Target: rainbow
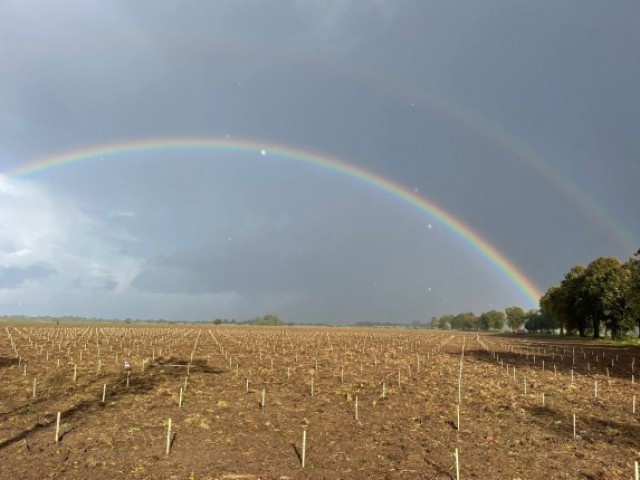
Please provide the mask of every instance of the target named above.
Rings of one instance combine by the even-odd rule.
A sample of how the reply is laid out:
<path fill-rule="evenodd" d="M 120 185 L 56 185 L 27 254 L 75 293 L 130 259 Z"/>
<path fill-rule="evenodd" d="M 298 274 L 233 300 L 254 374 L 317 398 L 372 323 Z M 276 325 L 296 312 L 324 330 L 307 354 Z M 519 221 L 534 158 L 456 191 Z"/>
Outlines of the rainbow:
<path fill-rule="evenodd" d="M 606 202 L 598 201 L 585 193 L 585 188 L 578 185 L 567 172 L 562 171 L 550 161 L 535 152 L 519 137 L 488 117 L 462 106 L 453 99 L 434 95 L 420 85 L 407 81 L 402 78 L 379 71 L 352 65 L 341 65 L 329 63 L 324 63 L 319 66 L 322 73 L 333 72 L 345 76 L 355 82 L 377 90 L 384 94 L 396 97 L 405 104 L 433 111 L 440 114 L 472 132 L 479 134 L 506 153 L 538 174 L 587 215 L 597 222 L 615 247 L 631 253 L 637 250 L 638 240 L 631 232 L 616 220 L 616 214 L 605 209 Z M 297 58 L 297 63 L 308 59 Z M 307 62 L 313 66 L 315 61 Z"/>
<path fill-rule="evenodd" d="M 211 150 L 253 153 L 264 156 L 275 155 L 335 172 L 377 189 L 430 216 L 434 217 L 462 239 L 499 271 L 518 291 L 522 293 L 532 308 L 537 307 L 541 293 L 535 284 L 523 274 L 517 266 L 472 229 L 441 207 L 412 191 L 378 174 L 333 157 L 288 146 L 272 144 L 254 140 L 229 138 L 194 138 L 178 137 L 137 140 L 96 146 L 41 158 L 0 174 L 8 178 L 24 176 L 90 159 L 116 156 L 126 153 L 147 152 L 157 150 L 188 149 L 195 150 Z"/>

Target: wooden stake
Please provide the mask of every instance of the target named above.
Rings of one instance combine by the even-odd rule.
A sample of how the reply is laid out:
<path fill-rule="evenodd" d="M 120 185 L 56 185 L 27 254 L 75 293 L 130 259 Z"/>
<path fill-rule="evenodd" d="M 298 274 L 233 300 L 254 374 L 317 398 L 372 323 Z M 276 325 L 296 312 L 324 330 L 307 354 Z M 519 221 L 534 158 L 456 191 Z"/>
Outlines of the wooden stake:
<path fill-rule="evenodd" d="M 183 387 L 180 388 L 179 401 L 179 408 L 181 408 L 183 400 Z"/>
<path fill-rule="evenodd" d="M 264 410 L 265 406 L 265 399 L 266 393 L 265 388 L 263 388 L 261 394 L 261 410 Z"/>
<path fill-rule="evenodd" d="M 356 395 L 355 400 L 355 420 L 357 421 L 359 420 L 358 411 L 358 398 Z"/>
<path fill-rule="evenodd" d="M 636 414 L 636 395 L 633 395 L 632 400 L 632 413 Z"/>
<path fill-rule="evenodd" d="M 170 453 L 171 441 L 171 427 L 172 423 L 170 417 L 168 420 L 168 426 L 166 442 L 166 454 L 168 454 Z"/>
<path fill-rule="evenodd" d="M 303 430 L 302 442 L 301 457 L 301 464 L 302 468 L 305 468 L 306 448 L 306 430 Z"/>
<path fill-rule="evenodd" d="M 456 480 L 459 480 L 460 478 L 460 474 L 459 457 L 459 453 L 457 447 L 455 450 L 455 457 L 456 475 Z"/>
<path fill-rule="evenodd" d="M 577 438 L 576 433 L 576 416 L 574 412 L 573 417 L 573 433 L 574 441 Z"/>
<path fill-rule="evenodd" d="M 60 424 L 61 416 L 61 412 L 58 412 L 57 415 L 56 425 L 55 438 L 55 442 L 58 443 L 59 441 Z"/>
<path fill-rule="evenodd" d="M 106 398 L 106 389 L 107 385 L 106 382 L 103 386 L 102 402 L 104 405 Z"/>
<path fill-rule="evenodd" d="M 32 396 L 34 400 L 36 397 L 36 385 L 37 381 L 35 377 L 34 376 L 33 385 L 33 394 Z"/>

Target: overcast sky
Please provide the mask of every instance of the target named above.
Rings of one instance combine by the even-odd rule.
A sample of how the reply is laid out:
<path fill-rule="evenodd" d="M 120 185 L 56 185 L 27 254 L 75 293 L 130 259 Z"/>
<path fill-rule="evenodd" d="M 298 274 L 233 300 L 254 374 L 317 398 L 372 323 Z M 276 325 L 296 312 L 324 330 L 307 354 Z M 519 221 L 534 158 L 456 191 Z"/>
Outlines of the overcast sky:
<path fill-rule="evenodd" d="M 605 255 L 628 259 L 640 246 L 640 91 L 640 3 L 633 1 L 397 1 L 385 0 L 199 1 L 0 1 L 0 172 L 10 172 L 39 159 L 99 145 L 153 138 L 180 137 L 241 138 L 330 156 L 383 177 L 439 206 L 491 244 L 543 292 L 573 266 Z M 268 152 L 175 149 L 130 153 L 91 159 L 26 175 L 5 175 L 0 182 L 0 314 L 75 315 L 109 318 L 244 319 L 272 312 L 292 322 L 423 321 L 447 313 L 534 306 L 510 279 L 442 221 L 373 186 L 344 175 Z"/>

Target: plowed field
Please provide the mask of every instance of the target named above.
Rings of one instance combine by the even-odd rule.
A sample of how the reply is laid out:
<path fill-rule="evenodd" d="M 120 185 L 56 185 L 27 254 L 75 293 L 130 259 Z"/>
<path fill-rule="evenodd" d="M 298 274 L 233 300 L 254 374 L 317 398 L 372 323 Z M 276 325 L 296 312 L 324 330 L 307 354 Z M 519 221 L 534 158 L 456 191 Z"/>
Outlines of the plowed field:
<path fill-rule="evenodd" d="M 561 337 L 537 338 L 394 329 L 206 327 L 91 326 L 22 326 L 8 326 L 0 334 L 0 478 L 24 479 L 342 479 L 456 479 L 456 450 L 460 479 L 633 479 L 635 462 L 640 456 L 640 412 L 633 412 L 637 350 L 598 343 L 564 341 Z M 57 412 L 61 419 L 56 442 Z M 304 452 L 302 443 L 303 431 L 307 431 Z"/>

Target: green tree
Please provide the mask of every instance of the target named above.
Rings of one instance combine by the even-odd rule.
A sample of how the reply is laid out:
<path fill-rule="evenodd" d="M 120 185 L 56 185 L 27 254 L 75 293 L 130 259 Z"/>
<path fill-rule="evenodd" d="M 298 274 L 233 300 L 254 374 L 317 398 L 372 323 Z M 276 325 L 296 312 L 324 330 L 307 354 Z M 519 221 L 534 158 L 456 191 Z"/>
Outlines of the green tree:
<path fill-rule="evenodd" d="M 572 268 L 565 276 L 561 283 L 548 289 L 540 300 L 541 313 L 564 331 L 572 332 L 577 330 L 582 337 L 591 332 L 595 339 L 599 337 L 603 326 L 610 331 L 613 338 L 620 338 L 635 326 L 639 326 L 640 337 L 640 250 L 624 264 L 614 257 L 601 257 L 593 261 L 586 267 L 579 265 Z M 538 328 L 540 319 L 529 317 L 526 324 L 534 328 Z"/>
<path fill-rule="evenodd" d="M 638 336 L 640 339 L 640 249 L 637 253 L 624 264 L 624 268 L 628 271 L 629 281 L 627 292 L 627 302 L 625 315 L 628 323 L 638 328 Z"/>
<path fill-rule="evenodd" d="M 478 327 L 478 317 L 472 312 L 466 312 L 455 315 L 451 320 L 451 328 L 461 330 L 476 330 Z"/>
<path fill-rule="evenodd" d="M 442 316 L 438 318 L 437 327 L 437 328 L 447 330 L 452 328 L 451 323 L 452 325 L 453 315 L 442 315 Z"/>
<path fill-rule="evenodd" d="M 526 319 L 525 328 L 529 331 L 540 333 L 541 332 L 552 333 L 555 327 L 555 323 L 550 317 L 543 313 L 532 310 L 526 314 Z"/>
<path fill-rule="evenodd" d="M 515 306 L 505 308 L 506 322 L 510 329 L 513 331 L 517 330 L 522 327 L 525 321 L 525 311 L 521 307 Z"/>
<path fill-rule="evenodd" d="M 566 322 L 566 330 L 571 331 L 578 330 L 580 336 L 585 336 L 589 323 L 589 319 L 593 317 L 593 308 L 591 304 L 591 299 L 586 293 L 585 287 L 586 275 L 586 268 L 582 265 L 577 265 L 568 272 L 561 283 L 561 290 L 559 294 L 560 307 L 562 315 Z"/>
<path fill-rule="evenodd" d="M 601 324 L 604 320 L 604 325 L 610 330 L 613 338 L 619 338 L 632 327 L 625 316 L 627 309 L 627 297 L 631 280 L 629 269 L 624 268 L 619 260 L 614 257 L 600 257 L 589 264 L 585 272 L 585 278 L 582 290 L 583 296 L 586 297 L 591 311 L 591 317 L 593 324 L 593 338 L 599 337 Z"/>
<path fill-rule="evenodd" d="M 506 317 L 504 312 L 496 310 L 491 310 L 480 315 L 478 323 L 480 329 L 485 330 L 502 330 L 504 327 L 506 321 Z"/>
<path fill-rule="evenodd" d="M 559 326 L 561 335 L 562 333 L 563 335 L 567 326 L 567 322 L 563 315 L 563 312 L 560 297 L 562 294 L 562 287 L 559 285 L 553 285 L 544 293 L 540 300 L 540 312 L 552 319 L 555 324 Z M 530 311 L 527 315 L 527 319 L 525 322 L 525 328 L 530 329 L 527 325 L 527 323 L 531 318 L 535 316 L 536 312 L 534 310 L 532 316 Z"/>
<path fill-rule="evenodd" d="M 585 336 L 588 324 L 588 319 L 591 313 L 588 303 L 588 299 L 584 292 L 585 267 L 581 265 L 576 265 L 565 276 L 559 285 L 554 285 L 547 290 L 540 300 L 540 305 L 542 313 L 551 319 L 556 326 L 561 329 L 561 334 L 573 332 L 577 330 L 581 336 Z"/>
<path fill-rule="evenodd" d="M 531 318 L 537 316 L 537 315 L 542 313 L 541 310 L 531 309 L 526 312 L 525 313 L 525 322 Z"/>
<path fill-rule="evenodd" d="M 267 326 L 281 326 L 285 323 L 276 315 L 272 314 L 268 314 L 262 317 L 257 317 L 250 322 L 250 323 L 254 325 Z"/>

